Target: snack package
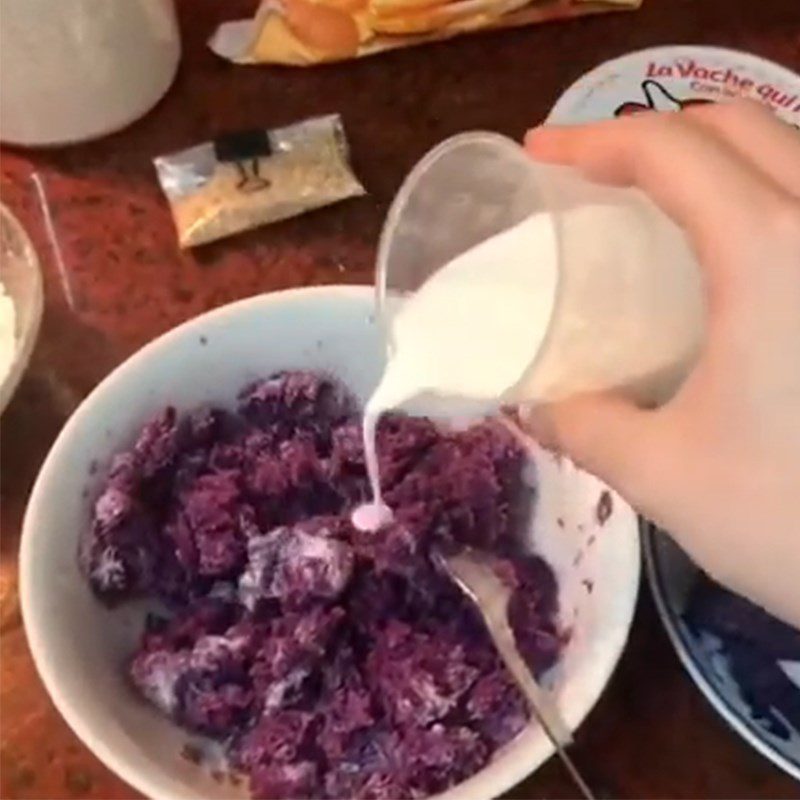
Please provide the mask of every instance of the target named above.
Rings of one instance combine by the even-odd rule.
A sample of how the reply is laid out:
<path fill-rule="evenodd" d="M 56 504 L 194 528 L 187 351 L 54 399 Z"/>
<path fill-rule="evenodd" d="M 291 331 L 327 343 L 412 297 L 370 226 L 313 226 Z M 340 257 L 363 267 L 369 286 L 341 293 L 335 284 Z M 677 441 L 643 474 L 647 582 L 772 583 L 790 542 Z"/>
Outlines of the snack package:
<path fill-rule="evenodd" d="M 154 160 L 160 184 L 168 199 L 181 247 L 187 248 L 213 241 L 232 234 L 284 219 L 352 197 L 366 194 L 349 164 L 348 149 L 341 120 L 338 114 L 309 119 L 280 129 L 244 131 L 227 135 L 180 152 L 159 157 Z"/>
<path fill-rule="evenodd" d="M 468 32 L 525 25 L 607 11 L 637 8 L 643 0 L 263 0 L 254 19 L 226 23 L 219 27 L 209 43 L 212 50 L 222 57 L 237 63 L 266 63 L 303 66 L 367 56 L 393 49 L 444 39 Z"/>

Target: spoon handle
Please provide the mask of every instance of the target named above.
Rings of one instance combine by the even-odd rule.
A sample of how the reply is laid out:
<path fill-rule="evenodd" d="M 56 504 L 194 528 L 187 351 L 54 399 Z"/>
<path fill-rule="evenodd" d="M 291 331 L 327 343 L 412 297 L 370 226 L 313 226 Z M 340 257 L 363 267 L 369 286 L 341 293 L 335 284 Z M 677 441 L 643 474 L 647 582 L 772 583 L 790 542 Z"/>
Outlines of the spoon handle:
<path fill-rule="evenodd" d="M 502 659 L 515 681 L 524 694 L 537 720 L 555 748 L 557 753 L 585 800 L 595 800 L 595 796 L 564 747 L 572 742 L 571 733 L 552 702 L 547 692 L 543 690 L 519 654 L 510 626 L 507 621 L 492 620 L 492 624 L 488 625 L 489 632 Z"/>
<path fill-rule="evenodd" d="M 487 557 L 468 548 L 455 555 L 445 556 L 440 553 L 433 554 L 436 562 L 473 602 L 483 618 L 487 629 L 501 658 L 516 683 L 525 696 L 536 718 L 558 754 L 585 800 L 596 800 L 594 795 L 564 747 L 572 742 L 571 732 L 548 693 L 542 689 L 519 652 L 514 634 L 508 619 L 509 588 L 502 582 L 487 561 Z"/>

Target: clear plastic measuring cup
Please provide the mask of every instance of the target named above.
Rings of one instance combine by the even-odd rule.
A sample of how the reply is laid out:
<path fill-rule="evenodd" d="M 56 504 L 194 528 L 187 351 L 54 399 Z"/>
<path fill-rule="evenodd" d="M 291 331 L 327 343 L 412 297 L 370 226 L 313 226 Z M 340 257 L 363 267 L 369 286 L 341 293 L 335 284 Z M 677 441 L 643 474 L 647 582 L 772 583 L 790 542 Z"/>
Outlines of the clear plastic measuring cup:
<path fill-rule="evenodd" d="M 558 275 L 554 304 L 544 339 L 532 338 L 530 363 L 500 401 L 511 403 L 552 401 L 585 391 L 619 389 L 642 404 L 656 404 L 670 398 L 696 359 L 702 339 L 704 315 L 701 275 L 683 232 L 638 189 L 601 186 L 584 179 L 572 168 L 536 163 L 514 142 L 498 134 L 476 132 L 453 136 L 429 152 L 409 174 L 390 208 L 380 240 L 377 267 L 377 298 L 379 314 L 389 330 L 395 309 L 452 258 L 538 212 L 552 216 Z M 487 307 L 484 314 L 502 314 L 504 309 Z M 532 253 L 530 269 L 538 268 Z"/>

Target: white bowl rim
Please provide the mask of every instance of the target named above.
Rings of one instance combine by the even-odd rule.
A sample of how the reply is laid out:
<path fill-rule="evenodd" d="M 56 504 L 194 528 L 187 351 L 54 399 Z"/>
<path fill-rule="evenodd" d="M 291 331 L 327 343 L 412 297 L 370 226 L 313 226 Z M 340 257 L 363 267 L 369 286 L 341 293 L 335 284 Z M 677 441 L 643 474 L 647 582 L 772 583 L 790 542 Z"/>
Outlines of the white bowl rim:
<path fill-rule="evenodd" d="M 24 250 L 23 259 L 28 277 L 31 295 L 28 306 L 24 311 L 24 316 L 20 314 L 19 298 L 10 291 L 8 286 L 4 287 L 11 297 L 16 316 L 14 336 L 15 351 L 10 368 L 0 383 L 0 414 L 9 405 L 24 375 L 32 356 L 39 333 L 44 307 L 44 289 L 40 259 L 25 228 L 20 221 L 5 204 L 0 203 L 0 215 L 17 236 Z"/>
<path fill-rule="evenodd" d="M 113 369 L 87 396 L 68 420 L 57 437 L 42 465 L 30 496 L 23 521 L 19 557 L 19 586 L 22 617 L 34 664 L 55 707 L 79 739 L 104 765 L 132 787 L 150 799 L 164 797 L 160 784 L 141 771 L 132 767 L 96 734 L 91 724 L 84 719 L 79 708 L 61 691 L 59 679 L 48 657 L 49 646 L 37 623 L 36 602 L 32 600 L 32 541 L 38 527 L 39 511 L 53 466 L 59 459 L 60 452 L 68 446 L 73 428 L 77 427 L 84 416 L 92 412 L 92 400 L 117 380 L 123 371 L 169 346 L 171 341 L 202 325 L 212 318 L 219 319 L 255 305 L 278 305 L 295 297 L 317 295 L 374 301 L 374 287 L 355 285 L 325 285 L 287 289 L 255 295 L 217 307 L 184 322 L 158 336 Z M 641 553 L 640 538 L 637 534 L 633 541 L 636 565 L 632 578 L 630 611 L 625 622 L 625 634 L 617 651 L 608 663 L 607 673 L 599 684 L 595 695 L 578 716 L 574 729 L 578 728 L 594 707 L 608 684 L 623 653 L 635 612 L 641 581 Z M 500 773 L 489 797 L 499 797 L 521 782 L 556 752 L 550 745 L 547 756 L 533 768 L 524 758 L 517 759 Z M 448 795 L 458 789 L 458 784 L 448 790 Z"/>

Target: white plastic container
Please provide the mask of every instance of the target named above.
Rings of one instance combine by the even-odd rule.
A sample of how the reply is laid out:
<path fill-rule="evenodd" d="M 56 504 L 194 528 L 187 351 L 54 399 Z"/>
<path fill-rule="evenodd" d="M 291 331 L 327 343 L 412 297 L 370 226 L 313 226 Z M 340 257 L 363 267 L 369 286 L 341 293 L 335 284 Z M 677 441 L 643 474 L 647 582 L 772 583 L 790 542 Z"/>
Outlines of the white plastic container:
<path fill-rule="evenodd" d="M 180 42 L 173 0 L 3 0 L 0 18 L 0 140 L 11 144 L 34 146 L 65 144 L 91 139 L 121 129 L 149 111 L 167 91 L 175 76 L 180 54 Z"/>
<path fill-rule="evenodd" d="M 530 364 L 498 402 L 555 401 L 580 392 L 616 389 L 646 405 L 663 402 L 673 394 L 695 361 L 702 341 L 704 314 L 701 275 L 683 232 L 638 189 L 603 186 L 587 181 L 571 168 L 535 163 L 519 145 L 496 133 L 459 134 L 436 147 L 412 170 L 392 205 L 380 241 L 377 270 L 378 305 L 389 328 L 393 313 L 434 273 L 456 256 L 538 212 L 550 214 L 555 234 L 548 236 L 558 271 L 555 299 L 543 341 L 532 322 Z M 484 315 L 503 314 L 503 308 L 486 303 Z M 537 269 L 537 256 L 532 252 L 530 269 Z M 481 330 L 481 320 L 475 319 L 476 330 Z"/>

